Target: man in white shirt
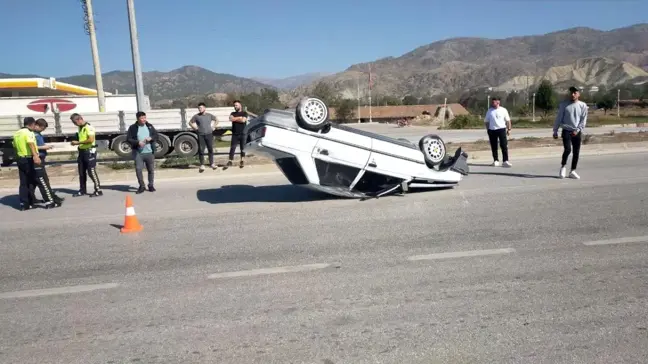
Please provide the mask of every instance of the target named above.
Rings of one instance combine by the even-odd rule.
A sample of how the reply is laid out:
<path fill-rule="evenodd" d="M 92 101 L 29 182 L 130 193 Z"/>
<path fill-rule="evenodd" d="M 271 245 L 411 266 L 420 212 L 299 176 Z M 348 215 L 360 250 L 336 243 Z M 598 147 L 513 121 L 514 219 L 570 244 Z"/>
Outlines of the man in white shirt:
<path fill-rule="evenodd" d="M 500 97 L 493 97 L 491 100 L 491 106 L 487 112 L 484 121 L 487 131 L 494 161 L 491 165 L 496 166 L 501 166 L 498 155 L 498 141 L 503 154 L 503 167 L 511 167 L 512 165 L 509 161 L 507 137 L 510 133 L 511 127 L 511 120 L 508 112 L 506 108 L 500 106 Z"/>

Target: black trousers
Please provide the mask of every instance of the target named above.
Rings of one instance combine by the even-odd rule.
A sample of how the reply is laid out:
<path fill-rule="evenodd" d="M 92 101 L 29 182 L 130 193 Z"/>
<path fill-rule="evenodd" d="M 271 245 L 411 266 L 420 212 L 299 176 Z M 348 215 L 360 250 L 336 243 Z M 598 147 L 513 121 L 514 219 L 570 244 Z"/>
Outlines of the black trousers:
<path fill-rule="evenodd" d="M 100 182 L 96 171 L 97 159 L 96 151 L 84 150 L 79 150 L 77 161 L 80 186 L 79 191 L 83 193 L 87 192 L 86 184 L 88 175 L 93 182 L 94 186 L 94 192 L 101 191 Z"/>
<path fill-rule="evenodd" d="M 488 135 L 491 148 L 492 154 L 494 161 L 499 161 L 498 152 L 498 140 L 500 149 L 501 147 L 503 158 L 503 162 L 507 162 L 509 160 L 508 149 L 506 128 L 502 128 L 500 129 L 492 130 L 488 129 Z"/>
<path fill-rule="evenodd" d="M 31 157 L 22 157 L 17 159 L 19 174 L 20 185 L 19 188 L 19 196 L 21 205 L 26 206 L 32 205 L 36 203 L 35 192 L 37 186 L 45 202 L 50 203 L 54 202 L 55 196 L 51 188 L 48 177 L 46 173 L 44 162 L 39 165 L 36 165 Z"/>
<path fill-rule="evenodd" d="M 231 144 L 229 154 L 229 160 L 233 160 L 237 145 L 239 146 L 241 158 L 245 157 L 245 153 L 244 149 L 246 140 L 246 135 L 241 133 L 240 134 L 236 133 L 238 134 L 232 134 L 231 137 Z"/>
<path fill-rule="evenodd" d="M 204 165 L 204 151 L 206 147 L 209 159 L 210 166 L 214 164 L 214 151 L 213 146 L 214 138 L 213 134 L 198 134 L 199 150 L 199 157 L 200 165 Z"/>
<path fill-rule="evenodd" d="M 35 188 L 36 183 L 34 169 L 34 162 L 32 157 L 17 157 L 16 159 L 19 175 L 19 198 L 21 206 L 30 206 L 34 204 L 35 200 L 33 192 Z"/>
<path fill-rule="evenodd" d="M 573 151 L 572 161 L 571 166 L 571 170 L 576 170 L 578 164 L 579 158 L 580 149 L 582 141 L 582 132 L 578 132 L 577 136 L 572 135 L 572 131 L 566 130 L 562 130 L 562 136 L 564 151 L 562 156 L 561 165 L 564 166 L 567 164 L 567 160 L 570 154 Z"/>

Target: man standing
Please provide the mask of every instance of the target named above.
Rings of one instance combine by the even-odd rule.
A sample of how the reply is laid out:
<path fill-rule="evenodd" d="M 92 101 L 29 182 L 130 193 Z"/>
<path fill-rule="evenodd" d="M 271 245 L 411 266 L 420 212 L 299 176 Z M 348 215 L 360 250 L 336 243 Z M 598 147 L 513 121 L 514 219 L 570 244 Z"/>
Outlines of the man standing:
<path fill-rule="evenodd" d="M 146 167 L 148 175 L 148 191 L 155 192 L 154 184 L 155 152 L 155 142 L 158 138 L 158 134 L 155 128 L 147 120 L 146 114 L 140 110 L 136 115 L 137 121 L 128 128 L 128 140 L 132 147 L 133 153 L 133 157 L 135 161 L 136 173 L 139 187 L 136 193 L 141 194 L 146 190 L 143 175 L 143 168 Z"/>
<path fill-rule="evenodd" d="M 37 179 L 41 194 L 44 198 L 46 193 L 50 193 L 53 201 L 60 206 L 65 199 L 57 196 L 51 188 L 50 182 L 45 167 L 46 163 L 47 151 L 54 146 L 45 144 L 44 139 L 41 133 L 48 128 L 48 122 L 42 118 L 36 119 L 36 125 L 34 129 L 34 133 L 38 151 L 41 162 L 40 164 L 34 166 L 35 176 Z M 32 195 L 34 191 L 32 188 Z M 41 177 L 43 181 L 40 181 Z M 35 197 L 32 199 L 36 200 Z"/>
<path fill-rule="evenodd" d="M 579 160 L 579 155 L 582 139 L 582 132 L 586 125 L 588 113 L 588 108 L 587 104 L 579 100 L 580 92 L 578 88 L 573 86 L 569 88 L 569 99 L 560 103 L 558 112 L 553 127 L 553 135 L 554 139 L 558 139 L 558 129 L 562 127 L 562 135 L 564 150 L 562 156 L 560 172 L 559 174 L 560 178 L 565 178 L 567 160 L 573 148 L 573 153 L 569 178 L 580 179 L 580 177 L 576 172 L 577 165 Z"/>
<path fill-rule="evenodd" d="M 189 124 L 193 130 L 197 131 L 199 144 L 199 159 L 200 163 L 199 172 L 204 172 L 204 149 L 207 148 L 210 163 L 212 170 L 217 168 L 214 162 L 214 156 L 213 143 L 214 139 L 213 132 L 218 121 L 214 115 L 206 112 L 206 107 L 204 103 L 200 103 L 198 106 L 199 112 L 190 119 Z"/>
<path fill-rule="evenodd" d="M 244 148 L 246 140 L 246 136 L 244 134 L 244 130 L 247 122 L 248 116 L 247 112 L 242 110 L 242 105 L 239 100 L 235 100 L 233 104 L 235 110 L 230 114 L 229 119 L 232 123 L 232 127 L 231 144 L 229 154 L 229 159 L 224 169 L 226 169 L 233 165 L 234 156 L 237 145 L 239 146 L 240 152 L 240 162 L 239 167 L 244 168 L 244 161 L 245 153 Z"/>
<path fill-rule="evenodd" d="M 88 174 L 94 185 L 94 192 L 90 197 L 103 195 L 96 169 L 97 157 L 95 139 L 95 128 L 86 122 L 80 114 L 75 113 L 70 116 L 71 121 L 78 127 L 77 140 L 72 141 L 70 145 L 78 146 L 78 156 L 77 161 L 80 186 L 79 192 L 74 195 L 75 197 L 87 195 L 86 183 Z"/>
<path fill-rule="evenodd" d="M 17 163 L 19 172 L 19 187 L 20 209 L 23 211 L 33 208 L 35 201 L 33 200 L 32 185 L 38 184 L 46 203 L 45 208 L 60 206 L 59 202 L 54 201 L 48 184 L 45 183 L 45 180 L 36 176 L 35 166 L 40 165 L 41 161 L 39 156 L 34 133 L 36 126 L 36 122 L 33 117 L 26 117 L 23 123 L 24 126 L 15 133 L 13 137 L 13 145 L 17 159 Z"/>
<path fill-rule="evenodd" d="M 507 137 L 510 133 L 511 127 L 511 119 L 506 108 L 500 106 L 500 97 L 493 97 L 491 100 L 491 106 L 487 112 L 484 120 L 488 135 L 494 161 L 492 165 L 495 166 L 500 166 L 498 154 L 498 139 L 499 141 L 499 145 L 502 151 L 503 161 L 503 165 L 506 167 L 511 167 L 512 165 L 509 161 Z"/>

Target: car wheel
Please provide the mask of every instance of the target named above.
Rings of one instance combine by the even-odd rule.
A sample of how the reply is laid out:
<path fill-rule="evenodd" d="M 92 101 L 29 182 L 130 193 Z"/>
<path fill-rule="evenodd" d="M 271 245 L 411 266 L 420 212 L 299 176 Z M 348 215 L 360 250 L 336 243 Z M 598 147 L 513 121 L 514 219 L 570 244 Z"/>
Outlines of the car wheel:
<path fill-rule="evenodd" d="M 432 134 L 427 135 L 420 139 L 419 143 L 419 147 L 424 156 L 425 161 L 428 167 L 432 168 L 442 163 L 446 155 L 446 148 L 445 144 L 439 136 Z"/>
<path fill-rule="evenodd" d="M 296 120 L 299 126 L 299 127 L 312 131 L 318 131 L 326 126 L 329 122 L 329 110 L 326 104 L 321 99 L 310 97 L 302 99 L 297 106 L 296 111 Z"/>

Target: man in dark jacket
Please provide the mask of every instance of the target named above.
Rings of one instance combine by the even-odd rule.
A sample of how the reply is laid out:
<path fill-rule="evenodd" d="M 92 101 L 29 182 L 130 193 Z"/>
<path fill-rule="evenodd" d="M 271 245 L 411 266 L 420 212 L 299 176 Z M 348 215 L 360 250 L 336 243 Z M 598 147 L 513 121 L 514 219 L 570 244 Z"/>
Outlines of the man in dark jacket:
<path fill-rule="evenodd" d="M 136 171 L 139 187 L 136 193 L 141 194 L 146 190 L 143 178 L 143 168 L 146 167 L 148 174 L 148 189 L 151 193 L 155 191 L 154 185 L 155 151 L 155 142 L 158 138 L 158 134 L 155 128 L 148 121 L 144 112 L 140 111 L 136 113 L 137 121 L 129 127 L 127 135 L 128 141 L 131 145 L 135 162 Z"/>

